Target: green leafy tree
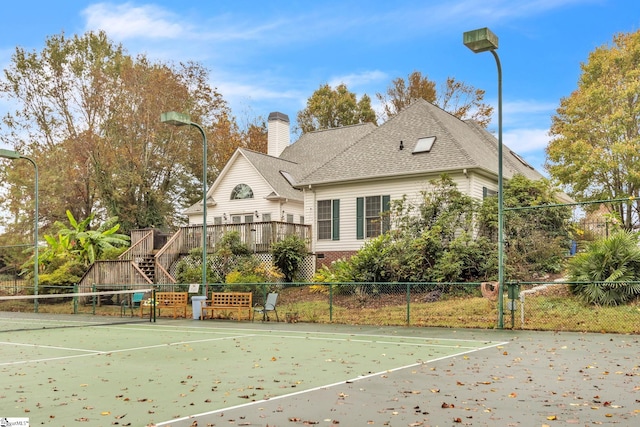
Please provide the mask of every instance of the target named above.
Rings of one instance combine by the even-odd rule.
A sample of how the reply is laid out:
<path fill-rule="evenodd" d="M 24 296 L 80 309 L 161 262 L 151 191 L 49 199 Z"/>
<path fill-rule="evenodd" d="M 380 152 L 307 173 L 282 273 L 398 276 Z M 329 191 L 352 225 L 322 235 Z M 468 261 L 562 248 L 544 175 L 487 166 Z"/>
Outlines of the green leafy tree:
<path fill-rule="evenodd" d="M 110 218 L 98 226 L 96 230 L 89 229 L 91 222 L 94 218 L 92 215 L 78 222 L 70 211 L 66 211 L 70 227 L 60 222 L 55 223 L 58 230 L 57 236 L 47 235 L 43 236 L 49 245 L 39 258 L 44 262 L 58 258 L 72 258 L 86 266 L 102 258 L 104 254 L 115 248 L 128 247 L 130 240 L 128 236 L 116 233 L 119 229 L 118 218 Z"/>
<path fill-rule="evenodd" d="M 610 211 L 615 213 L 627 230 L 640 223 L 637 214 L 640 208 L 640 130 L 638 124 L 640 113 L 640 79 L 638 73 L 640 66 L 640 30 L 634 33 L 614 35 L 613 45 L 604 45 L 591 52 L 586 63 L 581 66 L 582 70 L 577 89 L 561 101 L 560 106 L 553 117 L 550 133 L 553 138 L 547 148 L 547 167 L 552 177 L 565 186 L 569 194 L 579 200 L 603 200 L 634 197 L 634 201 L 609 206 Z"/>
<path fill-rule="evenodd" d="M 114 256 L 120 253 L 122 249 L 129 246 L 130 237 L 117 233 L 119 226 L 116 218 L 110 218 L 93 230 L 89 229 L 93 215 L 78 222 L 70 211 L 67 211 L 69 226 L 61 222 L 54 223 L 56 234 L 45 234 L 43 237 L 47 244 L 46 248 L 40 251 L 38 257 L 40 274 L 39 279 L 43 286 L 70 286 L 78 282 L 90 264 L 99 259 L 107 259 L 107 256 Z M 34 257 L 32 256 L 22 267 L 24 275 L 30 276 L 33 269 Z"/>
<path fill-rule="evenodd" d="M 492 272 L 490 268 L 493 264 L 489 261 L 492 255 L 488 238 L 473 238 L 473 217 L 478 205 L 473 199 L 459 191 L 450 177 L 444 175 L 429 182 L 429 190 L 422 191 L 420 201 L 411 201 L 405 197 L 391 202 L 391 210 L 388 214 L 393 225 L 392 230 L 366 242 L 362 249 L 347 261 L 348 269 L 341 262 L 338 277 L 343 280 L 362 282 L 404 282 L 461 281 L 483 279 Z M 373 293 L 378 287 L 373 285 L 364 289 Z M 333 277 L 329 272 L 323 271 L 323 277 Z"/>
<path fill-rule="evenodd" d="M 349 91 L 345 84 L 340 84 L 336 88 L 332 88 L 329 84 L 324 84 L 317 89 L 307 101 L 306 107 L 297 114 L 297 121 L 299 129 L 304 133 L 324 129 L 370 122 L 376 124 L 376 116 L 374 111 L 371 106 L 371 99 L 365 94 L 358 101 L 355 94 Z"/>
<path fill-rule="evenodd" d="M 182 223 L 178 211 L 202 198 L 202 139 L 190 129 L 179 129 L 159 122 L 160 113 L 164 111 L 187 112 L 204 127 L 211 142 L 208 164 L 212 169 L 208 175 L 213 182 L 226 158 L 217 152 L 219 140 L 241 145 L 243 138 L 222 96 L 211 86 L 208 71 L 198 64 L 190 62 L 177 64 L 153 62 L 143 55 L 130 56 L 122 45 L 111 42 L 105 33 L 101 31 L 68 37 L 64 34 L 48 37 L 43 50 L 30 52 L 18 46 L 0 81 L 0 96 L 16 107 L 2 117 L 3 125 L 0 129 L 0 141 L 33 158 L 40 167 L 40 189 L 46 189 L 46 197 L 40 197 L 40 223 L 45 232 L 57 221 L 64 221 L 67 208 L 78 218 L 87 218 L 94 213 L 100 219 L 118 216 L 124 233 L 137 228 L 173 226 Z M 6 231 L 24 234 L 33 220 L 25 206 L 30 206 L 27 193 L 19 189 L 33 187 L 33 174 L 27 162 L 14 162 L 14 168 L 0 168 L 0 179 L 8 186 L 8 192 L 0 195 L 0 203 L 15 217 Z"/>
<path fill-rule="evenodd" d="M 570 229 L 571 209 L 565 206 L 524 210 L 504 211 L 504 227 L 506 266 L 506 272 L 509 279 L 525 280 L 537 277 L 545 273 L 558 273 L 564 266 L 564 257 L 570 246 Z M 531 180 L 521 175 L 516 175 L 504 183 L 504 207 L 527 207 L 557 204 L 557 188 L 547 179 Z M 497 222 L 498 196 L 485 198 L 478 216 L 481 234 L 494 241 L 497 241 Z"/>
<path fill-rule="evenodd" d="M 573 282 L 584 282 L 569 285 L 571 290 L 589 304 L 610 306 L 624 304 L 640 295 L 640 284 L 631 282 L 640 280 L 640 243 L 637 232 L 620 231 L 615 233 L 610 237 L 592 242 L 586 250 L 572 258 L 568 266 L 569 280 Z"/>
<path fill-rule="evenodd" d="M 393 79 L 385 94 L 377 93 L 376 96 L 383 106 L 385 115 L 387 119 L 396 115 L 415 100 L 421 98 L 436 105 L 455 116 L 463 120 L 471 119 L 477 121 L 482 127 L 487 127 L 491 120 L 493 107 L 483 102 L 485 90 L 476 89 L 449 76 L 438 92 L 435 82 L 430 80 L 419 71 L 414 71 L 405 79 L 401 77 Z"/>
<path fill-rule="evenodd" d="M 281 271 L 286 282 L 293 282 L 296 274 L 299 268 L 307 254 L 307 251 L 305 241 L 296 235 L 290 235 L 273 244 L 272 251 L 275 266 Z"/>

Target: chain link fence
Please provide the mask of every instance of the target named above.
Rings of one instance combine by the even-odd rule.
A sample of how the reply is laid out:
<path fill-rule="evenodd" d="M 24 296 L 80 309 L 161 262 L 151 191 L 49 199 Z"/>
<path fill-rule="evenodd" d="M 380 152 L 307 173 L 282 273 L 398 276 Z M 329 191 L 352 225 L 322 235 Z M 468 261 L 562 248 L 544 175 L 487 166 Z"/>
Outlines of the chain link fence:
<path fill-rule="evenodd" d="M 495 328 L 498 321 L 498 309 L 497 292 L 483 292 L 486 284 L 478 283 L 275 283 L 254 283 L 250 284 L 217 284 L 208 286 L 207 292 L 240 291 L 253 292 L 253 302 L 258 305 L 263 304 L 268 293 L 276 291 L 279 295 L 276 309 L 282 322 L 337 323 L 359 325 L 440 327 L 459 328 Z M 568 285 L 561 283 L 537 284 L 520 284 L 512 283 L 510 289 L 504 289 L 503 314 L 504 328 L 537 330 L 624 333 L 640 334 L 640 300 L 628 305 L 609 307 L 595 307 L 584 303 L 569 291 Z"/>
<path fill-rule="evenodd" d="M 483 283 L 238 283 L 234 284 L 209 284 L 205 292 L 252 292 L 254 305 L 263 305 L 269 291 L 278 293 L 276 311 L 281 322 L 334 323 L 357 325 L 468 328 L 495 329 L 498 322 L 498 309 L 497 292 L 483 292 Z M 513 329 L 640 334 L 640 301 L 620 306 L 600 307 L 586 304 L 570 292 L 568 286 L 562 283 L 530 284 L 510 284 L 513 288 L 504 290 L 503 312 L 504 328 Z M 76 300 L 74 308 L 65 308 L 63 312 L 114 315 L 120 314 L 122 301 L 117 296 L 100 300 Z M 33 294 L 32 286 L 12 282 L 1 285 L 0 293 L 6 295 Z M 157 285 L 157 291 L 188 292 L 189 284 Z M 110 285 L 106 287 L 95 287 L 94 291 L 114 291 L 135 288 L 130 285 Z M 58 310 L 54 301 L 39 305 L 39 311 Z M 222 313 L 221 318 L 233 319 L 233 313 Z M 74 292 L 73 288 L 56 290 L 61 293 Z M 52 289 L 40 289 L 40 293 L 50 293 Z M 33 305 L 26 304 L 24 310 L 31 311 Z"/>

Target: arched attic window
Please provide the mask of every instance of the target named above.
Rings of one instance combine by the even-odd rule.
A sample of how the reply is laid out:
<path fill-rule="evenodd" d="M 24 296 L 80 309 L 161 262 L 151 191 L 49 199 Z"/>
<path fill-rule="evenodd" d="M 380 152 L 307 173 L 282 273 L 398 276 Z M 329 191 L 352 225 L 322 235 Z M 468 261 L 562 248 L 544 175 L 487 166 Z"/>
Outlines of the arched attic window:
<path fill-rule="evenodd" d="M 231 200 L 247 199 L 251 199 L 254 197 L 252 189 L 246 184 L 238 184 L 233 190 L 231 194 Z"/>

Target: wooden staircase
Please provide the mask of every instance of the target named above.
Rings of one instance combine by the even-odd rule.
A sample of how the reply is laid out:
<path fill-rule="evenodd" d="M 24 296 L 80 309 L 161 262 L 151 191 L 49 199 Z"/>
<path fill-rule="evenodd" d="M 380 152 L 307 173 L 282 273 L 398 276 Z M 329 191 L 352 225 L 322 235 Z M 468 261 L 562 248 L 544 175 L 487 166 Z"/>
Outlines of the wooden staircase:
<path fill-rule="evenodd" d="M 150 281 L 151 283 L 155 283 L 155 267 L 156 263 L 155 261 L 154 254 L 148 254 L 144 256 L 137 258 L 137 263 L 138 267 Z"/>

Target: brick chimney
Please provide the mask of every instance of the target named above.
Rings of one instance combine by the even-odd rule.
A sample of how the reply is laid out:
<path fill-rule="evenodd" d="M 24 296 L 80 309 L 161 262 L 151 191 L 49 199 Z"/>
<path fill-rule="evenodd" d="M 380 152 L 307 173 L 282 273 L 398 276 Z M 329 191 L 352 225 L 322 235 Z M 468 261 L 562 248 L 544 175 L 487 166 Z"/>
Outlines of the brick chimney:
<path fill-rule="evenodd" d="M 268 117 L 268 152 L 267 154 L 278 158 L 282 152 L 290 143 L 290 122 L 288 117 L 286 114 L 278 112 L 271 112 Z"/>

